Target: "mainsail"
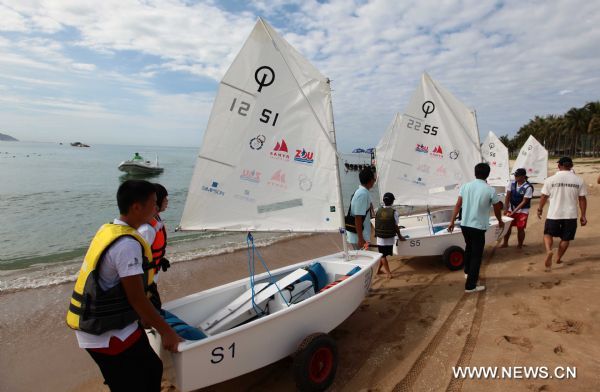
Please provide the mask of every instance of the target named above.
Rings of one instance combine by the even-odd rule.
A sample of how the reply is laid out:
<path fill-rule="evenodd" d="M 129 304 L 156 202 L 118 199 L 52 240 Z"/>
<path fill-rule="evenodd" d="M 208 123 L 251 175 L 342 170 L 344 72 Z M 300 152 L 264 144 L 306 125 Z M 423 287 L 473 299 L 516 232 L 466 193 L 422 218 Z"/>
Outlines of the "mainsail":
<path fill-rule="evenodd" d="M 506 186 L 510 178 L 509 171 L 509 158 L 508 149 L 491 130 L 481 146 L 481 154 L 484 160 L 490 165 L 491 171 L 487 181 L 490 186 Z"/>
<path fill-rule="evenodd" d="M 389 147 L 382 159 L 378 157 L 379 192 L 393 192 L 396 198 L 395 205 L 451 205 L 455 203 L 460 185 L 474 178 L 474 166 L 481 161 L 478 130 L 474 113 L 464 104 L 424 73 L 420 84 L 414 93 L 405 112 L 393 127 L 388 143 Z"/>
<path fill-rule="evenodd" d="M 548 152 L 531 134 L 520 151 L 516 161 L 513 167 L 513 171 L 519 168 L 523 168 L 526 170 L 529 182 L 534 183 L 543 183 L 547 177 L 548 159 Z"/>
<path fill-rule="evenodd" d="M 259 19 L 246 42 L 221 81 L 204 136 L 192 178 L 180 226 L 182 230 L 265 231 L 294 231 L 298 232 L 337 231 L 341 225 L 340 203 L 338 178 L 329 81 L 311 64 L 264 21 Z"/>
<path fill-rule="evenodd" d="M 379 180 L 375 183 L 378 185 L 379 194 L 382 195 L 386 192 L 381 187 L 382 182 L 380 178 L 386 177 L 390 166 L 387 162 L 386 159 L 392 147 L 391 141 L 394 130 L 398 128 L 402 119 L 401 113 L 396 113 L 393 120 L 388 127 L 375 149 L 376 170 L 378 175 Z"/>

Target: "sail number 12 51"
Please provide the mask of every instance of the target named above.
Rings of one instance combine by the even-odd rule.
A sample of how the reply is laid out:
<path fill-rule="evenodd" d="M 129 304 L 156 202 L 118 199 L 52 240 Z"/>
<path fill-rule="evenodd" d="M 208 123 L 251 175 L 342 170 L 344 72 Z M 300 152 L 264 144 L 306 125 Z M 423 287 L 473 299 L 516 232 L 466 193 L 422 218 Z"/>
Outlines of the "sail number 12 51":
<path fill-rule="evenodd" d="M 239 103 L 237 98 L 234 98 L 230 106 L 229 110 L 238 114 L 245 117 L 248 113 L 251 107 L 250 103 L 240 100 Z M 279 113 L 275 113 L 271 110 L 266 108 L 262 110 L 261 115 L 259 119 L 262 123 L 269 124 L 275 126 L 279 117 Z"/>

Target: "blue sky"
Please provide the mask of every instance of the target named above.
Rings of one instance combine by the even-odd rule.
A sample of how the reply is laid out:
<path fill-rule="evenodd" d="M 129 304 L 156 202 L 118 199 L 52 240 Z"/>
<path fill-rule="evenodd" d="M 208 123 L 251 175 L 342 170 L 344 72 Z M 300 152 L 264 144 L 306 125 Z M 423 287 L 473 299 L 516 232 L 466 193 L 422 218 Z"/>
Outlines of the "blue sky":
<path fill-rule="evenodd" d="M 476 109 L 482 137 L 489 131 L 512 135 L 533 116 L 564 112 L 570 108 L 600 98 L 600 5 L 590 0 L 548 1 L 312 1 L 258 0 L 252 1 L 104 0 L 100 2 L 34 0 L 0 1 L 0 130 L 23 140 L 58 142 L 81 140 L 89 143 L 199 146 L 221 75 L 225 73 L 259 16 L 263 17 L 285 38 L 332 80 L 335 118 L 340 150 L 376 145 L 396 111 L 401 113 L 424 70 L 468 105 Z"/>

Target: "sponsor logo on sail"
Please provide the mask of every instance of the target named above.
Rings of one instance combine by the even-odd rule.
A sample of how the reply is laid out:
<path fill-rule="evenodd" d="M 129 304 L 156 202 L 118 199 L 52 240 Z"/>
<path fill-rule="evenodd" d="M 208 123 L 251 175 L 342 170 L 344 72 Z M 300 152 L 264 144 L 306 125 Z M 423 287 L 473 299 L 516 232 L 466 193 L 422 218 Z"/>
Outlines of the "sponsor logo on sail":
<path fill-rule="evenodd" d="M 442 147 L 438 145 L 434 147 L 432 152 L 429 154 L 432 156 L 442 158 L 443 156 L 443 151 Z"/>
<path fill-rule="evenodd" d="M 248 189 L 244 190 L 243 194 L 235 194 L 234 197 L 236 199 L 252 203 L 256 202 L 256 199 L 253 198 L 252 199 L 250 190 L 246 190 Z"/>
<path fill-rule="evenodd" d="M 271 158 L 277 159 L 279 160 L 288 161 L 290 160 L 290 156 L 288 152 L 288 148 L 286 143 L 284 139 L 282 139 L 281 142 L 277 142 L 275 146 L 271 152 L 270 153 Z"/>
<path fill-rule="evenodd" d="M 212 193 L 218 196 L 224 196 L 224 192 L 220 189 L 219 188 L 219 184 L 218 182 L 213 180 L 211 184 L 211 186 L 207 186 L 203 185 L 201 189 L 206 192 Z"/>
<path fill-rule="evenodd" d="M 298 178 L 299 184 L 299 188 L 304 191 L 310 191 L 312 188 L 312 181 L 305 175 L 301 174 Z"/>
<path fill-rule="evenodd" d="M 287 189 L 286 178 L 285 174 L 282 170 L 278 170 L 270 177 L 272 178 L 268 181 L 268 185 L 269 185 L 280 188 L 281 189 Z"/>
<path fill-rule="evenodd" d="M 262 149 L 263 146 L 265 141 L 266 141 L 266 137 L 263 135 L 261 135 L 260 134 L 255 137 L 251 139 L 249 143 L 250 147 L 254 150 L 258 150 Z"/>
<path fill-rule="evenodd" d="M 303 148 L 302 150 L 296 150 L 296 154 L 294 158 L 294 161 L 302 163 L 311 164 L 314 162 L 314 154 L 313 152 L 309 152 L 307 151 Z"/>
<path fill-rule="evenodd" d="M 460 153 L 459 150 L 456 149 L 449 153 L 449 155 L 450 159 L 455 160 L 458 158 Z"/>
<path fill-rule="evenodd" d="M 254 183 L 260 183 L 260 178 L 262 173 L 256 170 L 243 169 L 241 176 L 240 174 L 240 179 L 244 181 L 246 181 Z"/>
<path fill-rule="evenodd" d="M 492 142 L 490 142 L 489 145 L 489 149 L 493 149 L 495 146 L 496 145 Z"/>
<path fill-rule="evenodd" d="M 415 151 L 417 152 L 424 153 L 428 153 L 429 147 L 422 144 L 417 144 L 416 147 Z"/>
<path fill-rule="evenodd" d="M 422 177 L 419 177 L 415 178 L 412 182 L 415 184 L 425 186 L 423 185 L 427 185 L 426 184 L 423 179 Z"/>
<path fill-rule="evenodd" d="M 431 167 L 429 165 L 423 164 L 419 164 L 421 165 L 417 166 L 417 170 L 422 172 L 425 173 L 429 174 L 430 172 Z"/>

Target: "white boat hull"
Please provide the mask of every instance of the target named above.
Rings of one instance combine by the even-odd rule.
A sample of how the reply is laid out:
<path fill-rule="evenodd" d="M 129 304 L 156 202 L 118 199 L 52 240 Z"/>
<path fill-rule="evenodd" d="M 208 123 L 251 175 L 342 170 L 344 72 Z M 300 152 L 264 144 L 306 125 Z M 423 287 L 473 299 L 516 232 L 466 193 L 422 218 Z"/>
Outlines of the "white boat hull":
<path fill-rule="evenodd" d="M 401 233 L 408 238 L 406 241 L 399 241 L 394 247 L 394 255 L 410 257 L 415 256 L 428 256 L 443 255 L 446 249 L 452 246 L 458 246 L 464 250 L 465 244 L 463 236 L 460 227 L 457 223 L 453 232 L 449 233 L 445 230 L 441 230 L 434 234 L 431 234 L 429 225 L 425 221 L 425 225 L 401 229 Z M 509 228 L 512 221 L 511 217 L 502 217 L 505 223 L 504 230 L 500 230 L 497 219 L 493 216 L 490 220 L 490 227 L 486 232 L 485 236 L 486 244 L 491 244 L 496 242 L 501 236 L 505 235 Z M 434 227 L 442 226 L 447 227 L 448 223 L 438 224 L 434 223 Z"/>
<path fill-rule="evenodd" d="M 155 165 L 151 163 L 140 162 L 136 161 L 123 161 L 118 167 L 119 170 L 130 174 L 157 174 L 162 173 L 164 169 Z"/>
<path fill-rule="evenodd" d="M 275 277 L 290 273 L 315 261 L 320 262 L 327 272 L 329 281 L 335 280 L 356 266 L 360 266 L 361 270 L 349 278 L 330 288 L 298 303 L 263 317 L 199 341 L 187 341 L 180 343 L 178 353 L 171 354 L 161 351 L 162 360 L 171 358 L 176 385 L 182 392 L 208 386 L 225 381 L 268 365 L 294 353 L 304 338 L 314 333 L 327 333 L 339 325 L 354 312 L 363 300 L 370 287 L 372 278 L 381 254 L 367 251 L 351 251 L 351 260 L 345 261 L 340 253 L 278 269 L 270 272 Z M 164 304 L 163 308 L 174 314 L 191 325 L 198 325 L 209 316 L 223 308 L 249 287 L 247 278 L 188 296 Z M 160 337 L 156 334 L 150 334 L 151 343 L 156 350 L 160 345 Z M 269 278 L 267 274 L 262 274 L 255 277 L 256 284 Z M 168 360 L 164 367 L 168 368 Z"/>

